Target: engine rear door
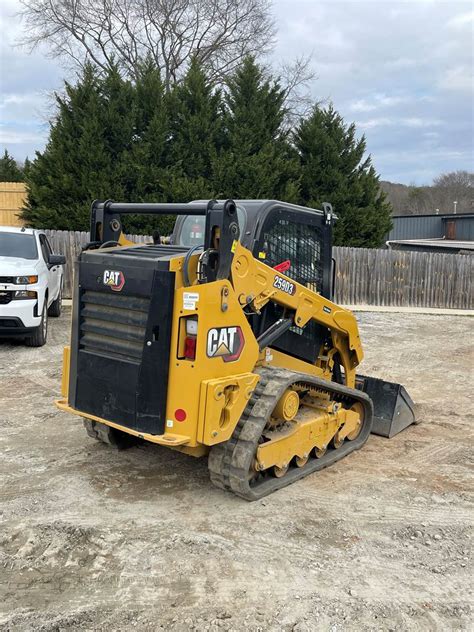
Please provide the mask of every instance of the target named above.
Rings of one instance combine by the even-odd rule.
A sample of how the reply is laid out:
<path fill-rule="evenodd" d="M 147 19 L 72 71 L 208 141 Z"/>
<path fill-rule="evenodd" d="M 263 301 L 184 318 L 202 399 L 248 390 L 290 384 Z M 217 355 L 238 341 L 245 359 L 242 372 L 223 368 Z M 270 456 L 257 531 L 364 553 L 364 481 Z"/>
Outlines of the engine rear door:
<path fill-rule="evenodd" d="M 175 274 L 169 271 L 169 252 L 178 254 L 183 249 L 167 246 L 148 246 L 144 247 L 83 252 L 76 266 L 75 277 L 78 281 L 75 285 L 69 396 L 69 403 L 73 408 L 139 431 L 154 434 L 164 434 Z"/>

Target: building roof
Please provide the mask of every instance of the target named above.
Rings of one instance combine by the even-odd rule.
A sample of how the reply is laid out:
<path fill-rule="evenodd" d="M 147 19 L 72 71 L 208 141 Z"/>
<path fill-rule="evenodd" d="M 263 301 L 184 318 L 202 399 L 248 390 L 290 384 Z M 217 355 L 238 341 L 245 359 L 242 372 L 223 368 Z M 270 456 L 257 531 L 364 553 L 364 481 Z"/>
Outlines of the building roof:
<path fill-rule="evenodd" d="M 399 240 L 388 240 L 386 243 L 389 248 L 393 245 L 408 246 L 419 248 L 425 247 L 425 248 L 445 250 L 470 250 L 474 251 L 474 241 L 462 241 L 439 238 L 433 238 L 431 239 L 421 239 Z"/>
<path fill-rule="evenodd" d="M 458 214 L 442 215 L 441 217 L 442 221 L 455 220 L 470 219 L 474 219 L 474 213 L 464 213 L 462 214 Z"/>
<path fill-rule="evenodd" d="M 439 213 L 423 214 L 399 215 L 393 215 L 391 219 L 397 219 L 401 218 L 408 219 L 418 219 L 426 217 L 438 217 L 443 220 L 448 219 L 458 220 L 457 219 L 474 219 L 474 213 L 470 212 L 461 212 L 456 214 L 452 213 L 444 214 Z"/>

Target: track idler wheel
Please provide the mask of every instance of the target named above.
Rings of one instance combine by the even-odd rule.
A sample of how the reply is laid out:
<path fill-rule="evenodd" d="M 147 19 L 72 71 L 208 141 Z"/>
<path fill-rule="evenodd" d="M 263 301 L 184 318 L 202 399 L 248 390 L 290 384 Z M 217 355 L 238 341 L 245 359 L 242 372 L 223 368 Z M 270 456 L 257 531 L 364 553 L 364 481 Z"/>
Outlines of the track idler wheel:
<path fill-rule="evenodd" d="M 290 388 L 287 388 L 279 400 L 272 414 L 273 418 L 287 422 L 293 420 L 299 409 L 300 402 L 299 393 Z"/>
<path fill-rule="evenodd" d="M 347 439 L 351 441 L 356 439 L 359 435 L 364 423 L 365 418 L 364 407 L 360 402 L 357 402 L 352 405 L 350 410 L 357 412 L 359 415 L 359 423 L 357 427 L 352 432 L 347 435 Z"/>

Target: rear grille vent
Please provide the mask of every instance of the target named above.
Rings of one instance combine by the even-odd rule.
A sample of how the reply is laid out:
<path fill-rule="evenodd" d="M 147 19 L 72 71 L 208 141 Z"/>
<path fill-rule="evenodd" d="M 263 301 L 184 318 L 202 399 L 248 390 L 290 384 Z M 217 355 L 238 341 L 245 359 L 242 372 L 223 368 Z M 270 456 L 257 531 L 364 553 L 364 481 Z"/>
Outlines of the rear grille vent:
<path fill-rule="evenodd" d="M 109 294 L 93 291 L 85 291 L 82 297 L 81 321 L 80 330 L 80 348 L 93 353 L 115 357 L 119 359 L 126 359 L 141 360 L 149 308 L 149 298 Z"/>

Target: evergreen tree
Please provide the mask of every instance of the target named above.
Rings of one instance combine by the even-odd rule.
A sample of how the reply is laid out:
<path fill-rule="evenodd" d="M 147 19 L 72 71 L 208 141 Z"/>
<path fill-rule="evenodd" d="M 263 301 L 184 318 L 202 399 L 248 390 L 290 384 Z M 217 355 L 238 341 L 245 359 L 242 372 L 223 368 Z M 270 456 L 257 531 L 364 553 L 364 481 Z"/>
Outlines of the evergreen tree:
<path fill-rule="evenodd" d="M 135 179 L 129 168 L 129 154 L 131 150 L 135 132 L 136 107 L 135 90 L 131 82 L 122 78 L 117 68 L 112 68 L 99 84 L 100 96 L 100 106 L 98 112 L 98 119 L 102 132 L 100 140 L 104 147 L 104 152 L 110 158 L 108 179 L 109 183 L 109 198 L 131 201 L 135 193 Z"/>
<path fill-rule="evenodd" d="M 5 149 L 4 154 L 2 158 L 0 158 L 0 182 L 23 182 L 24 178 L 24 174 L 22 169 L 18 165 L 13 157 L 8 153 L 7 149 Z"/>
<path fill-rule="evenodd" d="M 262 70 L 255 62 L 253 58 L 248 57 L 230 80 L 225 98 L 224 121 L 224 147 L 214 162 L 213 178 L 219 197 L 252 198 L 276 198 L 293 201 L 297 194 L 297 163 L 283 131 L 285 92 L 277 81 L 266 79 Z"/>
<path fill-rule="evenodd" d="M 57 114 L 51 125 L 48 144 L 32 163 L 24 163 L 29 195 L 23 216 L 30 225 L 60 229 L 87 230 L 92 199 L 113 199 L 126 201 L 183 202 L 198 198 L 274 198 L 300 202 L 309 206 L 319 206 L 325 200 L 332 202 L 339 217 L 335 230 L 336 243 L 358 246 L 379 246 L 390 225 L 390 207 L 379 190 L 378 178 L 369 158 L 365 158 L 365 138 L 356 139 L 355 125 L 347 126 L 334 109 L 315 107 L 311 115 L 300 123 L 290 142 L 284 127 L 284 92 L 277 81 L 267 78 L 253 59 L 248 58 L 231 79 L 225 95 L 213 89 L 197 60 L 193 61 L 183 82 L 166 93 L 158 70 L 151 59 L 144 60 L 134 83 L 123 79 L 115 67 L 100 78 L 92 66 L 87 66 L 75 86 L 66 82 L 64 94 L 56 96 Z M 174 217 L 126 216 L 124 226 L 128 232 L 150 232 L 157 227 L 163 235 L 171 232 Z M 4 167 L 17 166 L 7 152 L 0 162 Z"/>
<path fill-rule="evenodd" d="M 23 167 L 24 180 L 26 180 L 28 178 L 30 169 L 32 164 L 27 155 Z"/>
<path fill-rule="evenodd" d="M 169 124 L 167 107 L 164 101 L 164 89 L 159 70 L 151 60 L 147 60 L 141 67 L 135 86 L 135 100 L 136 104 L 135 129 L 130 160 L 134 168 L 136 180 L 135 184 L 136 192 L 144 201 L 158 201 L 163 199 L 162 178 L 162 172 L 165 167 Z"/>
<path fill-rule="evenodd" d="M 57 115 L 51 125 L 49 141 L 43 153 L 38 153 L 28 172 L 27 182 L 29 195 L 23 216 L 29 225 L 68 230 L 87 230 L 89 223 L 91 201 L 95 199 L 129 199 L 123 163 L 132 140 L 134 111 L 129 84 L 121 79 L 117 71 L 112 70 L 105 79 L 99 79 L 92 66 L 87 66 L 76 85 L 65 83 L 65 95 L 56 95 Z"/>
<path fill-rule="evenodd" d="M 170 201 L 186 201 L 197 198 L 213 198 L 213 189 L 211 181 L 212 160 L 221 142 L 222 126 L 220 114 L 221 94 L 219 90 L 214 90 L 207 79 L 203 69 L 194 58 L 182 83 L 175 85 L 167 99 L 169 115 L 169 140 L 166 157 L 167 170 L 166 195 Z"/>
<path fill-rule="evenodd" d="M 379 179 L 371 162 L 371 156 L 365 157 L 366 145 L 365 137 L 356 140 L 356 129 L 354 124 L 346 125 L 332 105 L 325 109 L 316 106 L 309 117 L 301 122 L 294 135 L 294 142 L 300 158 L 300 171 L 301 203 L 311 207 L 321 207 L 321 203 L 326 201 L 331 203 L 339 219 L 335 225 L 335 244 L 340 245 L 360 247 L 375 247 L 382 244 L 384 236 L 391 227 L 391 206 L 386 200 L 385 194 L 380 191 Z"/>
<path fill-rule="evenodd" d="M 170 201 L 168 194 L 168 185 L 169 175 L 167 165 L 167 156 L 169 137 L 169 118 L 167 105 L 164 98 L 165 90 L 159 71 L 152 59 L 146 59 L 140 67 L 134 88 L 135 98 L 135 127 L 132 145 L 128 158 L 128 177 L 133 179 L 133 196 L 131 201 L 140 202 L 161 202 Z M 153 230 L 158 230 L 162 235 L 171 233 L 174 223 L 174 216 L 131 215 L 124 218 L 124 225 L 129 232 L 137 232 L 151 234 Z"/>

